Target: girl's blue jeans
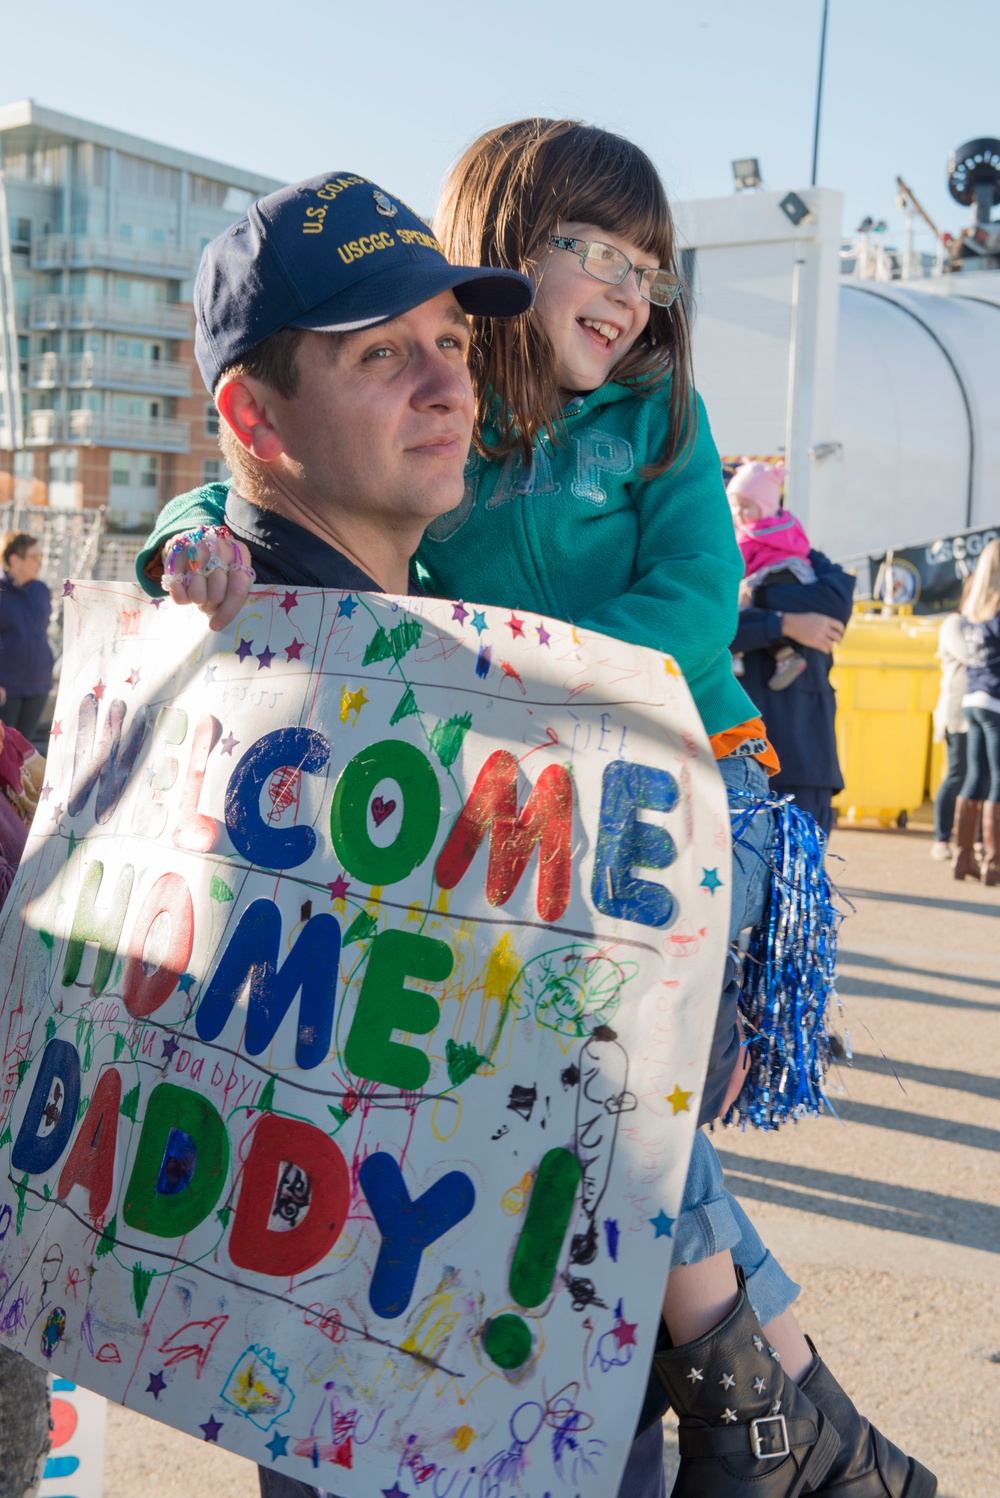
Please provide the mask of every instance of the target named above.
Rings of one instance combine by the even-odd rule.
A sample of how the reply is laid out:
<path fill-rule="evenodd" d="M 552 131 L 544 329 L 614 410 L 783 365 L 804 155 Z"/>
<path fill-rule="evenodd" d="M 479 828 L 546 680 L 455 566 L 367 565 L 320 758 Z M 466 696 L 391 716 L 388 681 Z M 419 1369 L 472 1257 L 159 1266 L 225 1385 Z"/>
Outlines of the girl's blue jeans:
<path fill-rule="evenodd" d="M 746 1274 L 748 1296 L 761 1325 L 771 1321 L 792 1304 L 800 1290 L 768 1250 L 737 1200 L 725 1189 L 721 1162 L 708 1136 L 699 1129 L 695 1136 L 681 1210 L 673 1228 L 674 1264 L 694 1264 L 727 1249 Z M 717 1036 L 729 1028 L 728 1014 L 734 1016 L 739 976 L 739 958 L 732 948 L 740 932 L 757 924 L 763 913 L 769 882 L 769 865 L 775 833 L 774 819 L 765 811 L 751 819 L 733 849 L 730 931 L 731 952 L 726 967 Z M 618 1498 L 664 1498 L 663 1439 L 659 1420 L 634 1440 L 618 1491 Z M 732 755 L 718 762 L 734 814 L 768 795 L 767 775 L 757 760 Z M 735 1065 L 737 1046 L 732 1046 L 732 1060 Z"/>
<path fill-rule="evenodd" d="M 721 1164 L 709 1137 L 699 1130 L 695 1136 L 682 1205 L 674 1230 L 674 1264 L 695 1264 L 727 1248 L 746 1274 L 749 1299 L 763 1325 L 773 1319 L 794 1302 L 799 1290 L 764 1244 L 741 1206 L 725 1188 Z M 729 937 L 732 945 L 742 931 L 760 921 L 766 903 L 775 830 L 774 819 L 764 810 L 750 820 L 733 847 L 731 906 Z M 768 795 L 767 774 L 756 759 L 731 756 L 718 762 L 734 814 Z M 739 976 L 738 957 L 731 947 L 720 1008 L 726 1026 L 730 1028 L 735 1015 Z M 731 1044 L 732 1064 L 736 1065 L 738 1044 Z"/>

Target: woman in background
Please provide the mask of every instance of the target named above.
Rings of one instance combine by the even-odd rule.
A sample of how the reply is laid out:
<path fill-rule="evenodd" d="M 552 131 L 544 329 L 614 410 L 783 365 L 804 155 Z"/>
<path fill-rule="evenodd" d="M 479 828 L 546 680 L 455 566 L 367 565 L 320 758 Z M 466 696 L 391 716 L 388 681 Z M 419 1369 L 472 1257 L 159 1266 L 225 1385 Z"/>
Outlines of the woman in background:
<path fill-rule="evenodd" d="M 33 739 L 53 683 L 53 655 L 47 636 L 51 602 L 48 588 L 38 577 L 42 559 L 37 538 L 24 532 L 8 532 L 0 545 L 0 561 L 3 569 L 0 573 L 0 721 L 17 730 L 28 740 Z"/>
<path fill-rule="evenodd" d="M 939 862 L 951 859 L 951 840 L 957 798 L 965 780 L 967 767 L 967 723 L 961 702 L 966 690 L 966 649 L 960 612 L 947 614 L 940 627 L 937 656 L 941 663 L 941 685 L 933 716 L 933 740 L 946 745 L 947 762 L 946 771 L 935 796 L 935 835 L 930 856 Z M 970 577 L 963 586 L 960 609 L 968 594 Z"/>
<path fill-rule="evenodd" d="M 967 652 L 967 689 L 961 703 L 968 723 L 967 748 L 967 773 L 956 808 L 956 834 L 957 848 L 953 870 L 955 879 L 978 875 L 986 886 L 1000 885 L 1000 537 L 989 542 L 981 553 L 961 609 L 963 633 Z M 976 865 L 973 841 L 981 808 L 983 832 L 983 860 L 980 868 Z"/>

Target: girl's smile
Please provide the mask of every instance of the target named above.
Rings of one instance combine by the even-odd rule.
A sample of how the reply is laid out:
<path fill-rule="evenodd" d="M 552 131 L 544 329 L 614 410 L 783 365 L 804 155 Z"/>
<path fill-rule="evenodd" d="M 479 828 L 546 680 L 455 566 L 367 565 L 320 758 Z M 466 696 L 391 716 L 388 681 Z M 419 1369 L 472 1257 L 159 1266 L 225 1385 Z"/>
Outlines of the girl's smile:
<path fill-rule="evenodd" d="M 585 270 L 575 254 L 559 248 L 548 248 L 538 262 L 534 309 L 552 343 L 556 357 L 559 389 L 569 392 L 591 391 L 612 377 L 613 369 L 634 345 L 647 324 L 650 304 L 643 299 L 633 270 L 617 285 L 599 280 Z M 607 243 L 622 251 L 637 268 L 659 268 L 659 260 L 644 249 L 595 224 L 562 220 L 554 232 L 570 238 Z"/>

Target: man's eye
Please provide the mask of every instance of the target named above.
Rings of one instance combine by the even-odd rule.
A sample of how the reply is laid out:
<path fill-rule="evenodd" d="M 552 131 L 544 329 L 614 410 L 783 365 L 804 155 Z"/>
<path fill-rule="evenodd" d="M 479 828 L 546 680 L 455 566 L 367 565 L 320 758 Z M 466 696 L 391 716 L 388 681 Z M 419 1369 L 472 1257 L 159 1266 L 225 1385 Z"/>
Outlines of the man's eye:
<path fill-rule="evenodd" d="M 464 353 L 467 342 L 457 335 L 446 335 L 438 341 L 440 347 L 454 348 Z"/>
<path fill-rule="evenodd" d="M 364 360 L 374 362 L 383 360 L 391 356 L 392 350 L 386 346 L 380 346 L 367 352 L 364 356 Z"/>

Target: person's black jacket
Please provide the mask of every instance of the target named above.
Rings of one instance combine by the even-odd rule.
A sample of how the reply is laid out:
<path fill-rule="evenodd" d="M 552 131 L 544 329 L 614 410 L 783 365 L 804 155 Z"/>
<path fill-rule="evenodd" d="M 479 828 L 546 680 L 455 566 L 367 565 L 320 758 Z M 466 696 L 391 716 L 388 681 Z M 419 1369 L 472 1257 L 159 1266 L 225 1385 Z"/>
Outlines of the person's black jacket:
<path fill-rule="evenodd" d="M 780 616 L 784 613 L 819 613 L 839 620 L 846 625 L 851 615 L 855 578 L 815 549 L 809 555 L 817 580 L 811 584 L 763 585 L 755 590 L 751 605 L 742 608 L 732 650 L 743 654 L 745 671 L 741 682 L 763 717 L 769 737 L 781 762 L 781 773 L 772 779 L 771 786 L 776 792 L 797 787 L 824 787 L 836 792 L 843 787 L 835 740 L 835 696 L 829 680 L 831 656 L 782 637 Z M 768 647 L 781 643 L 789 644 L 808 661 L 806 670 L 783 691 L 770 691 L 767 684 L 774 670 L 774 659 Z"/>

